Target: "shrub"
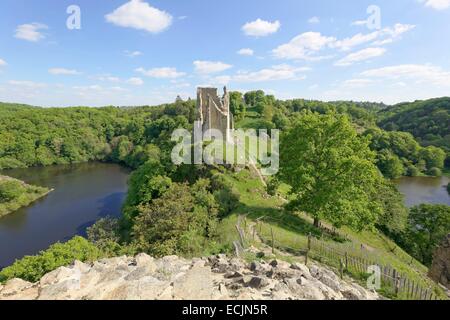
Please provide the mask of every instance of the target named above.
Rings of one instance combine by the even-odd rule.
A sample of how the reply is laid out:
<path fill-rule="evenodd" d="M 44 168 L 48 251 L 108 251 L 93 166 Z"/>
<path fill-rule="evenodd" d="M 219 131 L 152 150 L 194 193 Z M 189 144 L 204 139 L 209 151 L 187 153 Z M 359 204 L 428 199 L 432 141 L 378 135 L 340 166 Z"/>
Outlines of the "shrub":
<path fill-rule="evenodd" d="M 416 177 L 420 175 L 420 171 L 416 166 L 412 165 L 410 165 L 409 167 L 408 165 L 407 171 L 407 175 L 411 177 Z"/>
<path fill-rule="evenodd" d="M 0 182 L 0 203 L 3 202 L 8 202 L 13 200 L 17 198 L 26 191 L 23 185 L 19 181 L 13 180 L 7 180 L 9 181 Z"/>
<path fill-rule="evenodd" d="M 34 282 L 38 281 L 43 275 L 60 267 L 68 265 L 77 260 L 84 262 L 87 261 L 93 261 L 103 257 L 101 250 L 84 238 L 77 236 L 65 243 L 58 243 L 54 244 L 47 249 L 34 256 L 27 256 L 17 261 L 12 265 L 3 269 L 0 273 L 0 281 L 5 281 L 14 278 L 20 278 L 27 281 Z"/>
<path fill-rule="evenodd" d="M 429 176 L 430 175 L 431 176 L 438 177 L 442 176 L 442 170 L 436 167 L 434 167 L 432 168 L 428 171 Z"/>
<path fill-rule="evenodd" d="M 0 159 L 0 169 L 10 169 L 26 167 L 26 165 L 22 162 L 14 158 L 8 157 L 3 157 L 1 158 Z"/>

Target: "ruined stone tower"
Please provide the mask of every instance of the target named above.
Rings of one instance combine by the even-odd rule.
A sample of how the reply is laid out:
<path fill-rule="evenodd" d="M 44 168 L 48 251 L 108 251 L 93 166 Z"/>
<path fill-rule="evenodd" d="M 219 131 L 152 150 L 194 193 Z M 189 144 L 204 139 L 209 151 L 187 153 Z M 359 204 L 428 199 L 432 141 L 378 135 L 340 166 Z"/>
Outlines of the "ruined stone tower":
<path fill-rule="evenodd" d="M 228 142 L 232 142 L 231 134 L 231 130 L 234 129 L 234 125 L 233 116 L 230 110 L 230 105 L 229 94 L 227 90 L 225 86 L 222 98 L 218 97 L 217 88 L 198 88 L 197 93 L 197 105 L 203 134 L 207 130 L 212 129 L 216 129 L 221 131 L 224 138 Z"/>

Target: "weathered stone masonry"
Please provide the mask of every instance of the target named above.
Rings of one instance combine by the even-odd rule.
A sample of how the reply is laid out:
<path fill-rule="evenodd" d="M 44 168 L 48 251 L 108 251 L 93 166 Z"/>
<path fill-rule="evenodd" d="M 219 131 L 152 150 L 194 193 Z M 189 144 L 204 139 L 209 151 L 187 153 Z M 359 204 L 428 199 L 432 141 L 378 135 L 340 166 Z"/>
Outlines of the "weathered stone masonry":
<path fill-rule="evenodd" d="M 233 116 L 230 110 L 230 105 L 229 94 L 225 86 L 223 95 L 220 99 L 217 92 L 217 88 L 198 88 L 197 93 L 197 104 L 203 133 L 210 129 L 216 129 L 220 131 L 227 142 L 232 142 L 231 134 L 231 130 L 234 129 L 234 123 Z"/>

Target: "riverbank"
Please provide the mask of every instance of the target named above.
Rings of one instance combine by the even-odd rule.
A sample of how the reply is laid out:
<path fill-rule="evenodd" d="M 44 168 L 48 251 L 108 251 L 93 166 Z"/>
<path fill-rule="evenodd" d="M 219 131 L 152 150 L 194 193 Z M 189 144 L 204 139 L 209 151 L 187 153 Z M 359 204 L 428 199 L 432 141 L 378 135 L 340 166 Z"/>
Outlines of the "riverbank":
<path fill-rule="evenodd" d="M 35 201 L 49 194 L 53 189 L 31 185 L 28 184 L 20 180 L 5 176 L 0 175 L 0 218 L 5 216 L 21 208 L 29 205 Z"/>

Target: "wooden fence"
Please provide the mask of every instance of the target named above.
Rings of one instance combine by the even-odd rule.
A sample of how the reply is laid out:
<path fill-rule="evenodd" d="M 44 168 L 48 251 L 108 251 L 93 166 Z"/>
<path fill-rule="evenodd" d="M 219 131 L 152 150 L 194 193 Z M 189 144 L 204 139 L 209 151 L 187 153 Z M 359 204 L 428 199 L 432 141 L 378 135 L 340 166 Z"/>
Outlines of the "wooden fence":
<path fill-rule="evenodd" d="M 354 255 L 348 252 L 334 248 L 326 242 L 309 235 L 305 244 L 301 242 L 297 248 L 288 247 L 277 240 L 273 229 L 270 225 L 270 231 L 266 237 L 262 234 L 262 224 L 264 219 L 257 219 L 257 225 L 254 229 L 265 243 L 271 246 L 273 253 L 277 248 L 298 256 L 304 256 L 306 265 L 311 258 L 312 258 L 337 269 L 342 278 L 344 274 L 348 274 L 357 278 L 366 278 L 374 272 L 369 272 L 369 267 L 379 267 L 382 289 L 385 294 L 403 299 L 418 300 L 439 300 L 440 298 L 433 290 L 431 285 L 411 279 L 407 274 L 400 272 L 391 266 L 382 264 L 374 258 L 367 254 L 363 257 Z M 241 225 L 245 218 L 240 217 L 237 225 Z M 241 229 L 242 237 L 246 238 L 242 229 Z M 237 226 L 239 232 L 240 227 Z"/>

